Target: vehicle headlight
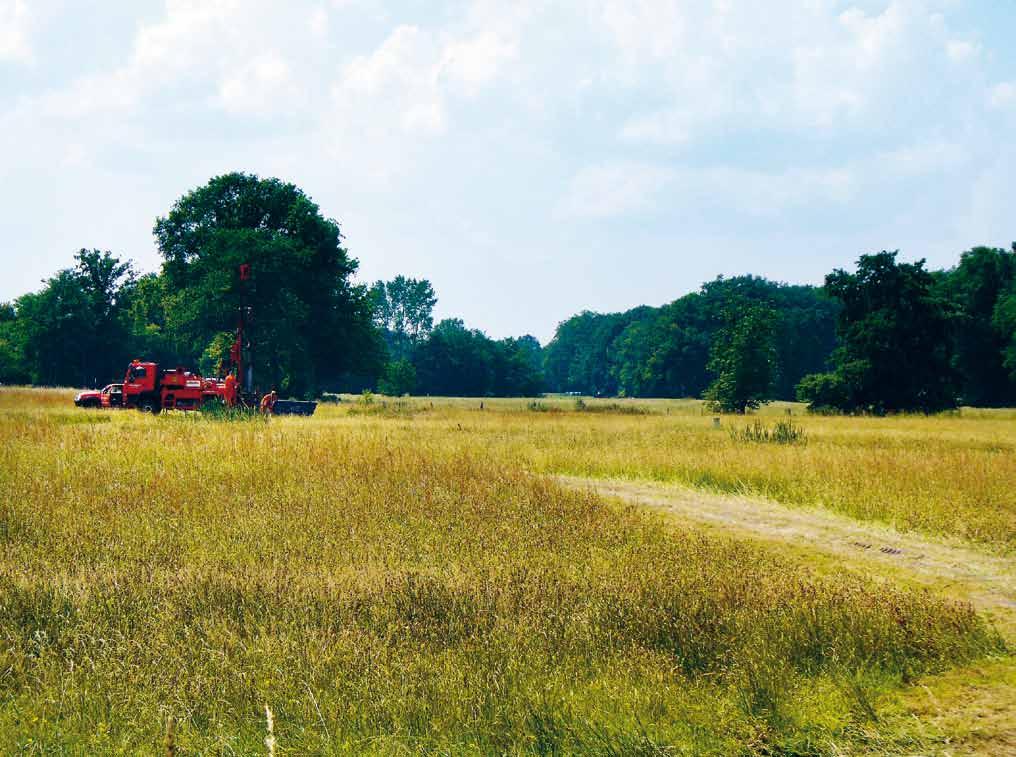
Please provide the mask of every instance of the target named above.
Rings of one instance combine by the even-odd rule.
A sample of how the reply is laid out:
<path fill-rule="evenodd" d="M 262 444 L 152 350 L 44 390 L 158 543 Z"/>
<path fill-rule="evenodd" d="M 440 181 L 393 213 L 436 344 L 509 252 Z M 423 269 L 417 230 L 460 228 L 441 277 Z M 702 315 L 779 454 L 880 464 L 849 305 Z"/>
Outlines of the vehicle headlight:
<path fill-rule="evenodd" d="M 78 393 L 75 397 L 75 401 L 79 401 L 81 398 L 81 393 Z"/>

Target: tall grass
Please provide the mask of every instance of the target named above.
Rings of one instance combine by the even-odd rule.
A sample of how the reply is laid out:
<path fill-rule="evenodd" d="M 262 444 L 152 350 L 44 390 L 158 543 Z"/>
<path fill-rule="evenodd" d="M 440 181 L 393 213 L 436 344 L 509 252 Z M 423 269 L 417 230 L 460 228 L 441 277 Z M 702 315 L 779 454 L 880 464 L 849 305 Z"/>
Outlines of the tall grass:
<path fill-rule="evenodd" d="M 639 401 L 653 411 L 648 415 L 572 412 L 574 399 L 540 400 L 559 412 L 529 413 L 518 400 L 489 401 L 485 413 L 476 412 L 461 400 L 437 404 L 436 409 L 410 426 L 388 426 L 392 439 L 427 438 L 473 450 L 540 472 L 672 482 L 720 492 L 764 496 L 789 505 L 826 507 L 858 519 L 884 522 L 901 530 L 973 540 L 993 550 L 1011 554 L 1016 548 L 1016 414 L 1006 410 L 970 410 L 937 416 L 901 416 L 886 418 L 803 415 L 800 405 L 771 408 L 753 419 L 772 433 L 776 425 L 793 426 L 793 432 L 783 436 L 808 443 L 744 444 L 745 418 L 725 415 L 716 429 L 711 416 L 701 414 L 701 404 L 688 401 Z M 342 423 L 346 418 L 340 408 L 326 408 L 318 422 Z"/>
<path fill-rule="evenodd" d="M 175 748 L 186 752 L 264 753 L 268 705 L 277 752 L 663 753 L 815 752 L 872 718 L 882 693 L 920 674 L 1001 649 L 1000 642 L 969 607 L 844 576 L 820 579 L 800 564 L 746 543 L 677 530 L 636 509 L 616 510 L 590 494 L 569 492 L 526 472 L 518 453 L 519 418 L 542 419 L 543 414 L 456 412 L 448 415 L 281 418 L 258 424 L 187 422 L 132 413 L 107 413 L 109 423 L 62 423 L 63 410 L 19 408 L 0 410 L 0 672 L 0 752 L 149 752 L 166 743 L 170 717 Z"/>

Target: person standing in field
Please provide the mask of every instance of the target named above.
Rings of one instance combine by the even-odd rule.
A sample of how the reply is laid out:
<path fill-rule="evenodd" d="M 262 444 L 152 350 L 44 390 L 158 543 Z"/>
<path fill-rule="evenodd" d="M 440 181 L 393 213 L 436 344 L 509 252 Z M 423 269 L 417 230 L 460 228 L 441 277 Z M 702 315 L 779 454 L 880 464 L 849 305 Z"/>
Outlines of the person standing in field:
<path fill-rule="evenodd" d="M 229 373 L 225 379 L 224 393 L 227 406 L 234 407 L 236 403 L 237 387 L 237 383 L 235 375 L 233 373 Z"/>
<path fill-rule="evenodd" d="M 274 388 L 260 400 L 260 412 L 263 414 L 273 414 L 275 402 L 277 398 L 277 393 Z"/>

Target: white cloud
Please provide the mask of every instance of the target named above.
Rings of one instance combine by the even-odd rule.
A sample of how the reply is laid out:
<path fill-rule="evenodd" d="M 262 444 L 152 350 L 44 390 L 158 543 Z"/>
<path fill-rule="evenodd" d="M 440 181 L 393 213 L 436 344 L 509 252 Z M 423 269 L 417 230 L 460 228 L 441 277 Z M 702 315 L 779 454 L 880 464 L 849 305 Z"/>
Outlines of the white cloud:
<path fill-rule="evenodd" d="M 957 63 L 965 61 L 979 54 L 980 50 L 980 46 L 964 40 L 950 40 L 946 46 L 947 55 L 952 61 Z"/>
<path fill-rule="evenodd" d="M 372 54 L 356 58 L 346 66 L 333 93 L 334 102 L 347 120 L 364 114 L 380 129 L 394 121 L 406 131 L 435 135 L 444 131 L 446 121 L 444 99 L 437 80 L 438 49 L 432 37 L 415 26 L 404 25 L 396 28 Z"/>
<path fill-rule="evenodd" d="M 1008 107 L 1016 104 L 1016 82 L 1003 82 L 995 85 L 990 88 L 988 94 L 988 104 L 993 108 L 999 109 Z"/>
<path fill-rule="evenodd" d="M 558 215 L 571 218 L 605 218 L 631 216 L 665 209 L 679 215 L 709 207 L 727 215 L 770 216 L 797 207 L 822 203 L 844 203 L 855 195 L 858 187 L 858 179 L 854 168 L 816 169 L 791 169 L 783 171 L 765 172 L 726 166 L 668 169 L 651 163 L 617 162 L 586 167 L 575 175 L 558 210 Z"/>
<path fill-rule="evenodd" d="M 592 165 L 581 170 L 573 177 L 558 211 L 560 215 L 575 218 L 617 217 L 667 209 L 679 214 L 713 208 L 722 214 L 760 217 L 773 216 L 802 207 L 814 208 L 847 204 L 862 193 L 897 185 L 901 181 L 960 168 L 969 157 L 961 146 L 941 139 L 909 144 L 864 158 L 828 167 L 792 167 L 783 169 L 761 170 L 721 164 L 699 167 L 666 167 L 656 163 L 621 161 Z"/>
<path fill-rule="evenodd" d="M 874 171 L 884 171 L 901 178 L 921 175 L 954 169 L 963 164 L 968 158 L 968 152 L 959 145 L 942 139 L 936 139 L 905 146 L 897 149 L 881 153 L 875 156 L 872 167 Z"/>
<path fill-rule="evenodd" d="M 351 134 L 370 141 L 376 150 L 383 151 L 382 142 L 392 143 L 400 138 L 399 133 L 429 137 L 443 136 L 450 127 L 450 107 L 457 98 L 475 96 L 494 82 L 518 53 L 517 41 L 505 28 L 491 29 L 472 23 L 459 30 L 440 33 L 411 25 L 398 26 L 369 54 L 357 56 L 344 66 L 331 94 L 336 110 L 333 120 L 339 124 L 343 143 L 348 144 Z"/>
<path fill-rule="evenodd" d="M 803 130 L 860 125 L 895 100 L 907 100 L 912 82 L 928 77 L 939 61 L 947 60 L 948 28 L 925 0 L 893 0 L 874 12 L 854 7 L 837 13 L 835 3 L 825 0 L 804 3 L 781 0 L 763 3 L 718 2 L 711 4 L 606 1 L 600 18 L 618 57 L 603 63 L 622 87 L 641 89 L 655 106 L 632 114 L 619 132 L 623 140 L 681 144 L 718 131 L 764 128 Z M 952 55 L 976 52 L 954 45 Z"/>
<path fill-rule="evenodd" d="M 654 164 L 627 161 L 601 164 L 584 168 L 573 177 L 565 197 L 557 209 L 557 215 L 574 218 L 589 218 L 619 216 L 639 212 L 651 208 L 659 195 L 673 176 L 671 171 Z"/>
<path fill-rule="evenodd" d="M 439 77 L 448 79 L 455 84 L 461 84 L 467 92 L 474 93 L 495 79 L 507 64 L 518 55 L 518 45 L 516 40 L 506 38 L 492 30 L 485 30 L 469 38 L 453 40 L 444 47 L 439 65 Z"/>
<path fill-rule="evenodd" d="M 60 89 L 43 93 L 20 104 L 23 113 L 58 119 L 75 119 L 102 113 L 123 116 L 143 111 L 147 99 L 165 100 L 171 91 L 175 108 L 202 109 L 211 103 L 230 113 L 270 115 L 290 107 L 298 93 L 293 82 L 291 61 L 272 44 L 278 41 L 289 46 L 294 54 L 305 55 L 309 45 L 293 45 L 292 39 L 276 31 L 286 20 L 286 13 L 265 0 L 247 4 L 238 0 L 166 0 L 164 16 L 158 21 L 139 26 L 130 56 L 122 65 L 108 70 L 82 75 Z"/>
<path fill-rule="evenodd" d="M 316 37 L 322 37 L 327 35 L 329 27 L 329 16 L 326 8 L 319 6 L 312 10 L 308 22 L 308 27 L 312 35 Z"/>
<path fill-rule="evenodd" d="M 124 250 L 148 244 L 151 217 L 179 192 L 217 171 L 244 168 L 297 181 L 346 223 L 367 275 L 389 275 L 403 266 L 435 262 L 453 248 L 489 249 L 514 260 L 506 229 L 524 229 L 535 255 L 556 258 L 564 234 L 585 235 L 600 218 L 613 221 L 594 229 L 604 235 L 637 235 L 664 250 L 689 234 L 741 234 L 743 229 L 813 230 L 842 241 L 862 227 L 880 235 L 879 216 L 927 230 L 950 225 L 1008 135 L 987 109 L 1016 108 L 1016 82 L 986 78 L 1009 61 L 977 28 L 953 26 L 954 0 L 541 0 L 375 3 L 358 0 L 162 0 L 162 12 L 124 23 L 124 5 L 0 0 L 0 60 L 32 60 L 32 77 L 7 77 L 12 86 L 0 96 L 0 170 L 10 186 L 48 192 L 56 173 L 85 221 L 111 215 L 93 196 L 96 176 L 106 175 L 107 187 L 143 186 L 158 198 L 144 210 L 117 188 L 122 224 L 144 217 Z M 125 37 L 78 56 L 48 54 L 72 35 L 85 14 L 116 17 Z M 17 240 L 23 249 L 57 249 L 47 224 L 27 223 L 41 242 Z M 1002 205 L 972 212 L 969 229 L 985 218 L 1001 226 Z M 9 190 L 10 217 L 32 215 Z M 1005 177 L 993 174 L 980 193 L 988 199 Z M 430 224 L 439 245 L 415 236 Z M 752 251 L 766 248 L 765 233 L 750 242 Z M 772 244 L 774 260 L 790 247 Z M 370 268 L 380 258 L 391 270 Z M 885 244 L 906 245 L 906 235 Z"/>
<path fill-rule="evenodd" d="M 624 61 L 630 64 L 637 64 L 648 59 L 671 59 L 683 48 L 688 27 L 693 26 L 689 18 L 690 10 L 674 0 L 606 0 L 600 4 L 600 20 L 613 39 Z"/>
<path fill-rule="evenodd" d="M 258 113 L 271 112 L 280 101 L 285 99 L 292 90 L 290 66 L 278 53 L 268 53 L 253 59 L 236 71 L 228 74 L 220 83 L 218 100 L 225 109 L 233 113 Z"/>
<path fill-rule="evenodd" d="M 30 15 L 27 0 L 0 0 L 0 61 L 9 60 L 20 62 L 26 62 L 32 59 L 32 52 L 29 37 L 29 29 Z"/>

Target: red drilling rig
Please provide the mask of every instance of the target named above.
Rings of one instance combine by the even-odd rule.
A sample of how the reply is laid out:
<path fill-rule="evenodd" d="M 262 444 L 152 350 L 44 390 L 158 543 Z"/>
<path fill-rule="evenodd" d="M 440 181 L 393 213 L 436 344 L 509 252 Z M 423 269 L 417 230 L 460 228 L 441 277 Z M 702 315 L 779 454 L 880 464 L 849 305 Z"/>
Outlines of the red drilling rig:
<path fill-rule="evenodd" d="M 210 401 L 222 402 L 227 406 L 255 411 L 259 408 L 257 387 L 254 382 L 253 365 L 254 346 L 248 332 L 253 313 L 248 298 L 248 287 L 251 280 L 251 265 L 242 263 L 238 268 L 241 297 L 235 339 L 229 351 L 229 366 L 220 366 L 221 378 L 205 378 L 182 367 L 161 370 L 156 363 L 135 360 L 128 366 L 123 383 L 121 406 L 156 414 L 164 409 L 197 410 Z M 317 402 L 275 399 L 265 409 L 273 414 L 313 415 Z M 77 405 L 86 405 L 76 399 Z"/>

